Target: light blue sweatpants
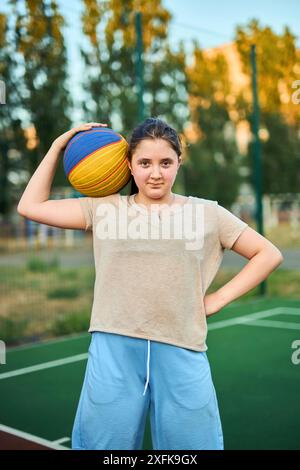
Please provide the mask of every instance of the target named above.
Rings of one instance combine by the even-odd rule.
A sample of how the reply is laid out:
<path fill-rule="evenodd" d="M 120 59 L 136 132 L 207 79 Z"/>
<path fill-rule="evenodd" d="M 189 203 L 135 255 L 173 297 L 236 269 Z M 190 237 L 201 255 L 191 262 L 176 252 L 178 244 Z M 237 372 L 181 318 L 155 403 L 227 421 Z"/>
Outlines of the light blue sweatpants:
<path fill-rule="evenodd" d="M 215 389 L 212 380 L 210 367 L 206 352 L 199 352 L 156 341 L 103 332 L 93 332 L 89 350 L 86 370 L 72 433 L 72 449 L 77 450 L 142 450 L 147 415 L 149 408 L 153 450 L 223 450 L 223 435 Z"/>

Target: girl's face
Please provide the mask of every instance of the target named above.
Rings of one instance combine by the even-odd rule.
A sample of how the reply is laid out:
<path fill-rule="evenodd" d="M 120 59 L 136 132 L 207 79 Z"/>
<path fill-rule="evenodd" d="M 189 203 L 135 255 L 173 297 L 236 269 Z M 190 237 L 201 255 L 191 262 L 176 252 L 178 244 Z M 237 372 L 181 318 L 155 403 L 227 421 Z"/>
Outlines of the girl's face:
<path fill-rule="evenodd" d="M 181 161 L 180 157 L 178 158 L 177 154 L 168 142 L 163 139 L 143 139 L 138 145 L 132 156 L 131 164 L 127 159 L 128 166 L 131 170 L 139 191 L 149 198 L 160 198 L 170 193 L 176 177 Z"/>

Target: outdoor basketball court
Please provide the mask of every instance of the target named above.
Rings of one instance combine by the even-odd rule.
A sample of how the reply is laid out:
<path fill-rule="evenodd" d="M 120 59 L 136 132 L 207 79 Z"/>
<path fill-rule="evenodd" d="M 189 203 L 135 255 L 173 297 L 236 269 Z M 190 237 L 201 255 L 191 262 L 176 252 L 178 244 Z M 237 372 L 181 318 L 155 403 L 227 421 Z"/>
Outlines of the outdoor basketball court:
<path fill-rule="evenodd" d="M 235 302 L 209 319 L 208 348 L 207 352 L 217 393 L 224 434 L 225 449 L 300 449 L 300 364 L 293 363 L 292 356 L 295 351 L 291 345 L 300 338 L 300 301 L 280 299 L 253 299 L 247 302 Z M 7 351 L 6 364 L 0 366 L 0 393 L 1 397 L 0 420 L 0 449 L 40 449 L 47 448 L 63 450 L 71 448 L 71 432 L 84 375 L 90 338 L 89 333 L 62 338 L 42 343 L 14 348 Z M 149 416 L 144 441 L 144 449 L 152 450 Z"/>

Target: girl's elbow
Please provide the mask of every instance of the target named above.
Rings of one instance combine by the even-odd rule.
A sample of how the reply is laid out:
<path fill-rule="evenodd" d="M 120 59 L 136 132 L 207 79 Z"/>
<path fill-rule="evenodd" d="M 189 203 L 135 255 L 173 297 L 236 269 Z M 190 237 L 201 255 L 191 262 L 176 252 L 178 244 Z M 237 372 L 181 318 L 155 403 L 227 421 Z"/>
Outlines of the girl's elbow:
<path fill-rule="evenodd" d="M 25 214 L 25 213 L 24 209 L 20 203 L 19 203 L 17 207 L 17 211 L 19 215 L 24 216 Z"/>
<path fill-rule="evenodd" d="M 268 240 L 266 245 L 262 248 L 262 251 L 265 252 L 267 260 L 271 263 L 275 265 L 275 267 L 279 266 L 284 260 L 284 257 L 282 253 L 277 246 L 276 246 Z"/>
<path fill-rule="evenodd" d="M 272 260 L 275 264 L 275 267 L 278 267 L 284 261 L 284 257 L 280 250 L 276 248 L 274 253 L 272 255 Z"/>
<path fill-rule="evenodd" d="M 17 207 L 17 211 L 20 216 L 27 218 L 29 218 L 28 213 L 28 208 L 23 205 L 19 203 Z"/>

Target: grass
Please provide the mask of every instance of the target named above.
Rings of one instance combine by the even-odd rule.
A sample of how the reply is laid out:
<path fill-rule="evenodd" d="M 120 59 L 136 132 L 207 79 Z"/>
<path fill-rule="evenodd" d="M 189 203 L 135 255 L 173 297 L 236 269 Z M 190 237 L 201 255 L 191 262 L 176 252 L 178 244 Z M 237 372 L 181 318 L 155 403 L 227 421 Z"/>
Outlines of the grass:
<path fill-rule="evenodd" d="M 88 267 L 81 267 L 77 269 L 65 269 L 56 263 L 39 264 L 34 261 L 29 263 L 25 267 L 0 267 L 0 294 L 1 298 L 0 319 L 0 337 L 8 344 L 15 344 L 27 339 L 35 337 L 39 338 L 60 335 L 62 331 L 83 331 L 87 329 L 87 318 L 90 314 L 92 305 L 94 280 L 94 268 Z"/>
<path fill-rule="evenodd" d="M 86 331 L 88 330 L 89 324 L 90 314 L 88 310 L 83 312 L 71 313 L 66 315 L 60 316 L 54 320 L 51 329 L 51 333 L 55 336 L 67 335 L 68 334 Z"/>
<path fill-rule="evenodd" d="M 47 295 L 48 299 L 56 299 L 54 298 L 62 299 L 67 298 L 65 299 L 70 299 L 78 297 L 80 295 L 80 291 L 78 288 L 70 286 L 71 287 L 62 287 L 51 290 L 47 292 Z"/>
<path fill-rule="evenodd" d="M 269 239 L 273 243 L 280 249 L 286 248 L 290 248 L 299 249 L 300 245 L 300 230 L 292 230 L 290 224 L 286 222 L 281 222 L 278 226 L 271 229 L 265 231 L 265 237 Z M 252 228 L 256 229 L 255 227 Z"/>
<path fill-rule="evenodd" d="M 15 318 L 0 317 L 0 324 L 1 340 L 5 341 L 5 343 L 10 344 L 14 344 L 18 343 L 20 339 L 24 336 L 28 325 L 28 318 L 13 317 Z"/>
<path fill-rule="evenodd" d="M 50 270 L 56 270 L 59 266 L 59 261 L 57 257 L 55 257 L 49 261 L 45 261 L 40 258 L 36 257 L 31 257 L 27 263 L 27 269 L 32 272 L 47 272 Z"/>
<path fill-rule="evenodd" d="M 268 296 L 281 297 L 291 299 L 300 299 L 300 293 L 299 289 L 300 281 L 300 270 L 282 270 L 278 269 L 272 272 L 266 281 L 266 287 Z M 222 286 L 236 275 L 239 271 L 227 270 L 223 270 L 221 269 L 214 280 L 207 293 L 210 293 L 216 290 Z M 241 297 L 238 301 L 246 301 L 250 298 L 255 297 L 259 294 L 259 285 L 257 287 Z"/>

